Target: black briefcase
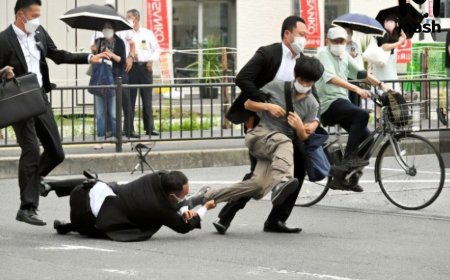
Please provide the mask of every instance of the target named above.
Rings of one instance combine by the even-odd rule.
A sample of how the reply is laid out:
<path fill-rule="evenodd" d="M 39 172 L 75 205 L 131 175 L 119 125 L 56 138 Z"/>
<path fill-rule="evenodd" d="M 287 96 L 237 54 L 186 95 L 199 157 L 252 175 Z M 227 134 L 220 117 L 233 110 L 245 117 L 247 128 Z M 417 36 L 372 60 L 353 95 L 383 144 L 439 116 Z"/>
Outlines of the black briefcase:
<path fill-rule="evenodd" d="M 27 74 L 11 79 L 0 84 L 0 128 L 22 121 L 41 114 L 46 111 L 46 107 L 42 93 L 42 89 L 39 84 L 36 75 L 32 73 Z"/>

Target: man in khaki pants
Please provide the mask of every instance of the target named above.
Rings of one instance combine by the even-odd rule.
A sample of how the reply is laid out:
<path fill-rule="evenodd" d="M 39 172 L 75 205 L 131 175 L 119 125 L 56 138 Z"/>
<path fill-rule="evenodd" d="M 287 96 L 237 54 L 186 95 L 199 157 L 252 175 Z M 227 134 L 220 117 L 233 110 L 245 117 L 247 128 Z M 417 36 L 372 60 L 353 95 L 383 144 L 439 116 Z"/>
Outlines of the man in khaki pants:
<path fill-rule="evenodd" d="M 237 183 L 229 187 L 218 189 L 209 189 L 204 195 L 204 201 L 213 200 L 217 203 L 236 200 L 243 197 L 252 197 L 259 200 L 272 189 L 272 204 L 277 205 L 282 205 L 288 196 L 299 189 L 299 179 L 303 183 L 303 178 L 293 178 L 294 152 L 292 141 L 296 136 L 304 142 L 309 136 L 305 125 L 316 121 L 319 108 L 319 104 L 311 93 L 312 86 L 322 75 L 324 69 L 320 61 L 314 58 L 305 56 L 297 61 L 294 69 L 295 75 L 295 81 L 291 87 L 294 112 L 289 112 L 286 118 L 286 105 L 284 92 L 285 88 L 285 81 L 274 80 L 261 89 L 270 96 L 267 102 L 256 102 L 249 99 L 245 103 L 245 109 L 259 113 L 260 123 L 252 130 L 247 131 L 245 141 L 251 155 L 257 159 L 257 164 L 252 177 L 248 180 Z M 280 231 L 280 223 L 284 225 L 285 221 L 271 221 L 269 217 L 264 226 L 264 231 L 274 232 L 297 233 L 302 230 L 298 228 L 287 231 Z M 222 225 L 218 219 L 214 224 L 219 233 L 224 234 L 230 224 Z M 302 164 L 302 159 L 297 159 L 296 163 Z"/>

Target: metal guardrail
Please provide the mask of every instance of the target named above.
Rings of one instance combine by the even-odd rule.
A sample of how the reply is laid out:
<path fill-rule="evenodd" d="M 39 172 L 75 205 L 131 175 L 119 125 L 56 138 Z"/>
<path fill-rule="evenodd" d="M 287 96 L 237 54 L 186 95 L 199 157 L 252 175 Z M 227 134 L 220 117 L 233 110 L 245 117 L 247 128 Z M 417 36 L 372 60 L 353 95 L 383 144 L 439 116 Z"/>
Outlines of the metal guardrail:
<path fill-rule="evenodd" d="M 96 128 L 94 98 L 87 90 L 94 87 L 85 86 L 69 87 L 59 87 L 52 91 L 49 95 L 55 117 L 63 144 L 110 143 L 115 143 L 117 151 L 121 153 L 123 142 L 162 141 L 170 141 L 208 139 L 227 139 L 244 137 L 243 125 L 234 125 L 225 119 L 225 113 L 237 95 L 235 83 L 194 84 L 148 85 L 134 85 L 122 84 L 119 78 L 114 86 L 100 86 L 100 88 L 116 88 L 116 137 L 100 141 L 96 135 Z M 436 131 L 450 128 L 439 123 L 436 111 L 438 107 L 448 108 L 447 94 L 449 90 L 449 79 L 416 79 L 412 80 L 396 80 L 384 81 L 390 84 L 398 83 L 407 102 L 414 102 L 425 101 L 424 118 L 420 124 L 419 131 Z M 160 136 L 152 136 L 144 135 L 142 116 L 142 104 L 138 96 L 135 110 L 135 124 L 136 132 L 141 136 L 137 138 L 128 138 L 122 134 L 123 127 L 122 110 L 122 96 L 127 93 L 130 88 L 153 88 L 153 114 L 155 122 L 155 129 L 160 132 Z M 13 146 L 17 145 L 12 127 L 0 130 L 0 147 Z M 376 125 L 377 112 L 375 109 L 371 116 L 370 129 Z"/>

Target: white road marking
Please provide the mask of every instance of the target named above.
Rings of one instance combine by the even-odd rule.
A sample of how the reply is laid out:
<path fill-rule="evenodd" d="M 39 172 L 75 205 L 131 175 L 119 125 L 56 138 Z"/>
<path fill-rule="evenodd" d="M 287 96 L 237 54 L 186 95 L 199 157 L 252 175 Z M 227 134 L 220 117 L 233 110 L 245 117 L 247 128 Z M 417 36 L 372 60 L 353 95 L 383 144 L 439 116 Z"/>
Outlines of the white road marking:
<path fill-rule="evenodd" d="M 105 249 L 101 248 L 91 247 L 86 246 L 68 245 L 63 244 L 60 246 L 52 246 L 42 247 L 38 247 L 38 249 L 45 250 L 68 250 L 66 251 L 75 250 L 87 250 L 103 252 L 108 252 L 108 253 L 112 252 L 116 252 L 116 250 Z"/>
<path fill-rule="evenodd" d="M 103 272 L 105 272 L 117 274 L 129 276 L 135 276 L 139 274 L 135 271 L 128 271 L 113 269 L 102 269 Z"/>
<path fill-rule="evenodd" d="M 234 184 L 239 182 L 241 181 L 209 181 L 203 180 L 201 181 L 189 181 L 190 184 L 207 185 L 229 185 Z M 388 183 L 400 183 L 404 182 L 409 183 L 435 183 L 441 181 L 439 180 L 435 180 L 431 179 L 429 180 L 383 180 L 383 182 Z M 375 181 L 373 180 L 361 180 L 358 182 L 363 183 L 375 183 Z M 305 183 L 314 184 L 316 183 L 314 183 L 309 182 L 305 180 Z M 327 182 L 325 181 L 318 182 L 317 183 L 321 183 L 325 184 Z"/>
<path fill-rule="evenodd" d="M 249 274 L 256 275 L 257 275 L 261 273 L 270 272 L 280 274 L 292 274 L 309 277 L 315 279 L 322 279 L 343 280 L 356 280 L 358 279 L 331 275 L 326 274 L 312 273 L 299 271 L 295 271 L 280 269 L 264 267 L 257 267 L 255 271 L 250 271 Z"/>

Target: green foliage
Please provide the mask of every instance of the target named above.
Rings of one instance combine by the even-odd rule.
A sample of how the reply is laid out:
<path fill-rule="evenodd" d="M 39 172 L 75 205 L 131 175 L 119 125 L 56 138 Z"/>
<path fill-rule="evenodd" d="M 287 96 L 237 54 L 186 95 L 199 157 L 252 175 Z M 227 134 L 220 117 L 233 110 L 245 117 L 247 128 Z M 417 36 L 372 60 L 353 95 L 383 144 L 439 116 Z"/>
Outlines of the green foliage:
<path fill-rule="evenodd" d="M 204 49 L 202 51 L 202 56 L 203 60 L 201 66 L 202 64 L 202 70 L 199 78 L 202 83 L 215 83 L 220 82 L 220 78 L 215 78 L 222 75 L 222 66 L 220 50 L 213 48 L 218 48 L 220 44 L 218 38 L 209 35 L 206 39 L 207 43 L 204 45 Z M 188 69 L 198 70 L 201 62 L 197 61 L 185 67 Z"/>

